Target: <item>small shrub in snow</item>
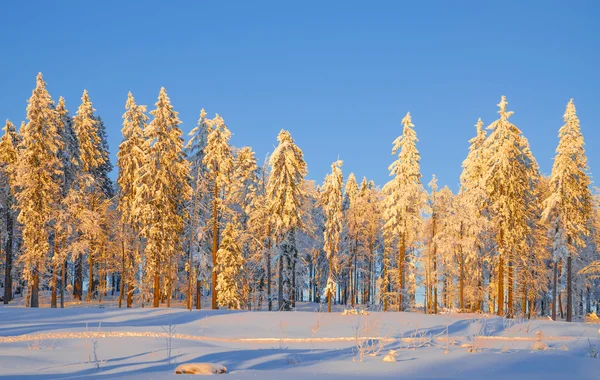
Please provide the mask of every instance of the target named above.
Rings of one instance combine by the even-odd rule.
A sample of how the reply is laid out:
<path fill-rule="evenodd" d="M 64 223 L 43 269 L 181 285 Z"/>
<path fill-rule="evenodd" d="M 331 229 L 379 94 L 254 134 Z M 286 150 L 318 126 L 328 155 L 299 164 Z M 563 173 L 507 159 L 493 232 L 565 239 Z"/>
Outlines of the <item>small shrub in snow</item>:
<path fill-rule="evenodd" d="M 592 313 L 587 314 L 585 318 L 585 322 L 594 324 L 596 323 L 600 323 L 600 317 L 594 312 L 590 312 Z"/>
<path fill-rule="evenodd" d="M 43 341 L 41 340 L 36 340 L 29 344 L 28 345 L 28 350 L 32 351 L 48 349 L 52 349 L 53 347 L 53 345 L 45 346 L 43 345 Z"/>
<path fill-rule="evenodd" d="M 176 326 L 169 323 L 168 327 L 161 326 L 161 327 L 166 334 L 166 347 L 167 361 L 169 365 L 171 364 L 172 356 L 172 339 L 175 334 L 176 330 Z"/>
<path fill-rule="evenodd" d="M 345 316 L 348 315 L 369 315 L 369 314 L 366 310 L 360 309 L 345 309 L 342 313 L 341 315 Z"/>
<path fill-rule="evenodd" d="M 380 334 L 380 323 L 375 319 L 367 320 L 362 323 L 358 321 L 357 325 L 353 327 L 355 334 L 354 340 L 356 353 L 358 357 L 359 362 L 363 361 L 365 355 L 374 356 L 378 355 L 384 347 L 385 343 Z"/>
<path fill-rule="evenodd" d="M 592 358 L 600 358 L 600 353 L 596 346 L 596 344 L 592 343 L 592 342 L 588 337 L 588 341 L 589 347 L 588 356 Z M 599 339 L 600 342 L 600 328 L 598 331 Z"/>
<path fill-rule="evenodd" d="M 536 334 L 537 340 L 533 343 L 532 347 L 532 350 L 537 351 L 544 351 L 549 349 L 548 345 L 543 342 L 542 339 L 543 339 L 543 335 L 542 331 L 537 331 Z"/>

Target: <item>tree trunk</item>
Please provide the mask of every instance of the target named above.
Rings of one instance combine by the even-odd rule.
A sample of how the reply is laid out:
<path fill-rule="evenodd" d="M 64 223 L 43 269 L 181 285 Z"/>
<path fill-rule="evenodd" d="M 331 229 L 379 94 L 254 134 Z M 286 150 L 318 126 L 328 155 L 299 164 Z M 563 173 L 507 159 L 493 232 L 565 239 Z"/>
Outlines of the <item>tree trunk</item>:
<path fill-rule="evenodd" d="M 57 260 L 59 252 L 58 245 L 58 237 L 55 232 L 53 243 L 53 258 L 51 261 L 53 262 L 52 266 L 51 283 L 51 308 L 57 308 L 57 296 L 58 274 L 58 264 Z"/>
<path fill-rule="evenodd" d="M 38 308 L 39 306 L 39 271 L 36 267 L 36 271 L 33 276 L 33 279 L 31 288 L 30 305 L 31 308 Z"/>
<path fill-rule="evenodd" d="M 514 316 L 514 272 L 513 259 L 513 255 L 512 250 L 508 257 L 508 280 L 507 278 L 508 286 L 508 295 L 507 306 L 508 310 L 507 317 L 512 319 Z"/>
<path fill-rule="evenodd" d="M 528 318 L 527 309 L 528 289 L 527 284 L 525 281 L 522 286 L 523 293 L 522 295 L 521 306 L 523 318 Z"/>
<path fill-rule="evenodd" d="M 167 280 L 168 280 L 167 287 L 167 307 L 171 308 L 172 290 L 173 275 L 173 270 L 172 255 L 169 255 L 168 269 L 168 273 Z"/>
<path fill-rule="evenodd" d="M 297 253 L 295 249 L 292 258 L 292 280 L 290 292 L 291 302 L 291 307 L 293 308 L 295 307 L 296 297 L 295 292 L 296 294 L 296 269 Z"/>
<path fill-rule="evenodd" d="M 7 305 L 11 299 L 12 301 L 12 263 L 13 255 L 12 251 L 13 245 L 13 217 L 11 208 L 10 195 L 9 198 L 6 211 L 6 221 L 7 239 L 5 245 L 5 268 L 4 291 L 4 299 L 3 303 Z"/>
<path fill-rule="evenodd" d="M 558 269 L 558 262 L 554 261 L 553 279 L 552 300 L 552 309 L 551 314 L 552 320 L 556 320 L 557 315 L 556 310 L 557 312 L 557 291 Z"/>
<path fill-rule="evenodd" d="M 94 249 L 94 245 L 91 241 L 90 248 L 88 255 L 89 273 L 89 278 L 88 291 L 86 299 L 87 302 L 90 302 L 92 298 L 92 293 L 94 289 L 94 281 L 93 283 L 94 275 L 93 277 L 94 272 L 93 267 L 94 269 L 94 259 L 93 255 Z"/>
<path fill-rule="evenodd" d="M 199 310 L 201 309 L 201 281 L 197 279 L 196 282 L 196 309 Z"/>
<path fill-rule="evenodd" d="M 83 297 L 83 255 L 79 254 L 75 260 L 74 267 L 75 265 L 75 275 L 73 287 L 73 292 L 74 300 L 78 301 L 82 301 Z"/>
<path fill-rule="evenodd" d="M 385 247 L 383 251 L 383 269 L 382 267 L 383 273 L 383 278 L 384 288 L 383 286 L 381 297 L 383 297 L 383 311 L 386 312 L 388 311 L 388 303 L 387 296 L 385 293 L 387 292 L 386 285 L 388 281 L 387 264 L 387 256 L 386 258 L 387 247 Z"/>
<path fill-rule="evenodd" d="M 464 279 L 465 275 L 464 264 L 464 256 L 462 252 L 462 248 L 460 248 L 461 252 L 459 256 L 460 261 L 459 265 L 460 269 L 459 280 L 459 307 L 463 312 L 465 308 L 464 295 Z"/>
<path fill-rule="evenodd" d="M 570 253 L 567 258 L 567 299 L 566 322 L 572 322 L 573 313 L 572 296 L 572 257 Z"/>
<path fill-rule="evenodd" d="M 125 228 L 123 223 L 122 225 L 122 235 L 123 233 L 121 244 L 121 249 L 122 253 L 121 262 L 122 267 L 121 270 L 121 279 L 119 295 L 118 302 L 118 308 L 122 308 L 122 301 L 124 296 L 125 288 L 126 269 L 126 265 L 125 242 Z"/>
<path fill-rule="evenodd" d="M 157 266 L 155 270 L 154 279 L 153 302 L 153 307 L 158 308 L 160 304 L 160 280 L 159 267 Z"/>
<path fill-rule="evenodd" d="M 504 316 L 504 281 L 503 283 L 504 275 L 504 261 L 501 252 L 498 262 L 498 266 L 497 289 L 497 316 Z"/>
<path fill-rule="evenodd" d="M 213 198 L 213 236 L 212 259 L 212 309 L 217 309 L 217 292 L 216 288 L 217 284 L 217 263 L 218 239 L 219 241 L 218 232 L 218 186 L 215 179 Z"/>
<path fill-rule="evenodd" d="M 403 232 L 401 235 L 401 241 L 399 253 L 398 268 L 399 283 L 398 296 L 398 311 L 404 311 L 403 304 L 404 282 L 404 274 L 405 248 L 405 235 Z"/>
<path fill-rule="evenodd" d="M 281 311 L 283 307 L 283 259 L 281 254 L 280 253 L 279 260 L 279 266 L 278 287 L 278 310 Z"/>
<path fill-rule="evenodd" d="M 328 302 L 328 312 L 331 313 L 331 309 L 332 299 L 331 301 L 332 296 L 332 292 L 330 288 L 328 286 L 328 292 L 327 296 Z M 329 260 L 329 269 L 330 273 L 329 274 L 329 278 L 334 278 L 332 277 L 333 265 L 333 259 L 332 255 L 330 255 Z M 328 284 L 329 286 L 329 282 L 328 280 Z"/>
<path fill-rule="evenodd" d="M 272 283 L 271 257 L 270 255 L 272 246 L 271 235 L 271 228 L 270 223 L 267 229 L 267 235 L 268 233 L 267 242 L 267 251 L 265 256 L 267 272 L 267 288 L 268 310 L 272 312 L 271 281 Z"/>
<path fill-rule="evenodd" d="M 60 308 L 64 308 L 64 292 L 66 280 L 67 280 L 66 275 L 66 261 L 65 259 L 62 263 L 61 270 L 60 292 Z M 64 238 L 63 241 L 62 247 L 64 248 Z"/>
<path fill-rule="evenodd" d="M 51 283 L 51 308 L 57 308 L 57 293 L 58 277 L 57 275 L 58 267 L 57 265 L 53 265 L 52 273 L 51 276 L 52 276 Z"/>

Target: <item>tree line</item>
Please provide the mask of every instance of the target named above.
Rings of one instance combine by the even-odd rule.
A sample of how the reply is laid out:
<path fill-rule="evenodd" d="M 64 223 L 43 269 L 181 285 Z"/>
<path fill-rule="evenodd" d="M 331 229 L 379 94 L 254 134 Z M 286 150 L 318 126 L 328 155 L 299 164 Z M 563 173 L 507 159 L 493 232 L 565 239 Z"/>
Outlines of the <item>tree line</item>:
<path fill-rule="evenodd" d="M 410 112 L 402 120 L 402 133 L 393 143 L 390 181 L 381 187 L 363 177 L 360 183 L 351 172 L 344 181 L 342 160 L 334 161 L 322 185 L 307 179 L 307 163 L 289 131 L 282 130 L 277 137 L 278 145 L 262 164 L 250 147 L 236 148 L 229 143 L 231 133 L 220 114 L 210 118 L 204 110 L 185 142 L 178 115 L 163 87 L 151 112 L 128 94 L 116 164 L 119 173 L 114 184 L 108 175 L 112 170 L 105 126 L 85 90 L 75 116 L 71 116 L 62 97 L 54 103 L 40 72 L 19 131 L 7 120 L 0 143 L 0 195 L 5 304 L 20 292 L 27 306 L 39 307 L 41 290 L 49 294 L 51 307 L 64 307 L 67 294 L 74 301 L 91 301 L 117 295 L 119 307 L 171 305 L 182 301 L 189 309 L 202 307 L 202 298 L 210 297 L 211 308 L 289 310 L 299 301 L 334 303 L 402 311 L 422 309 L 429 314 L 445 309 L 495 313 L 506 317 L 547 315 L 569 321 L 600 306 L 597 251 L 599 216 L 598 198 L 592 193 L 583 140 L 573 100 L 567 104 L 551 176 L 543 176 L 522 131 L 511 122 L 505 96 L 500 99 L 499 117 L 486 128 L 479 118 L 460 177 L 460 190 L 455 194 L 446 186 L 440 189 L 434 176 L 425 190 L 420 171 L 418 141 Z"/>

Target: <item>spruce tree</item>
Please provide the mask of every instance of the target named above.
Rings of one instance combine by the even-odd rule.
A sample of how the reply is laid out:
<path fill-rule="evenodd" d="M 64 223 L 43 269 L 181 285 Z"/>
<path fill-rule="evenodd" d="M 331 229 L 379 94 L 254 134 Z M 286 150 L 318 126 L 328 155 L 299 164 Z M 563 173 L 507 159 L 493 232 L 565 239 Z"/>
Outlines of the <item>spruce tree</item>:
<path fill-rule="evenodd" d="M 398 311 L 404 310 L 405 279 L 407 274 L 405 270 L 407 258 L 406 252 L 415 242 L 420 223 L 420 211 L 426 202 L 425 193 L 421 184 L 420 163 L 420 156 L 416 147 L 417 139 L 409 112 L 402 120 L 403 132 L 393 143 L 392 155 L 398 154 L 398 159 L 389 166 L 390 174 L 393 178 L 387 186 L 387 205 L 385 227 L 390 233 L 390 242 L 397 240 L 397 257 Z"/>
<path fill-rule="evenodd" d="M 103 149 L 102 140 L 99 131 L 99 123 L 94 114 L 94 109 L 87 90 L 84 90 L 76 116 L 73 118 L 75 131 L 79 142 L 79 146 L 81 165 L 81 175 L 79 179 L 78 191 L 84 192 L 79 199 L 84 202 L 83 206 L 91 214 L 99 218 L 102 204 L 106 197 L 103 180 L 97 176 L 101 167 L 105 166 L 108 159 L 107 152 Z M 97 255 L 99 255 L 100 248 L 96 232 L 97 224 L 89 224 L 85 223 L 80 226 L 81 232 L 79 239 L 85 240 L 87 245 L 88 265 L 88 290 L 86 300 L 90 302 L 95 292 L 97 283 L 95 279 L 94 270 Z M 81 299 L 83 294 L 83 256 L 81 252 L 75 259 L 75 278 L 74 295 L 75 299 Z"/>
<path fill-rule="evenodd" d="M 57 152 L 62 146 L 62 142 L 58 133 L 59 115 L 56 111 L 40 72 L 36 81 L 36 86 L 29 101 L 27 112 L 28 123 L 21 129 L 22 140 L 19 146 L 19 156 L 15 181 L 15 185 L 18 189 L 16 199 L 20 210 L 18 220 L 23 226 L 22 232 L 23 246 L 24 251 L 19 260 L 23 265 L 23 278 L 27 283 L 30 290 L 29 295 L 29 305 L 34 308 L 39 306 L 38 294 L 40 283 L 40 278 L 45 272 L 48 258 L 49 244 L 50 222 L 58 207 L 57 202 L 60 192 L 60 186 L 55 180 L 56 176 L 61 174 L 63 169 L 60 161 L 57 157 Z"/>
<path fill-rule="evenodd" d="M 218 273 L 216 290 L 218 295 L 218 304 L 227 307 L 231 310 L 241 308 L 241 293 L 240 284 L 241 280 L 240 276 L 244 259 L 242 255 L 242 247 L 239 241 L 239 236 L 238 229 L 231 222 L 226 225 L 222 235 L 222 240 L 217 255 L 217 269 Z"/>
<path fill-rule="evenodd" d="M 63 170 L 60 175 L 55 176 L 55 180 L 59 183 L 61 188 L 59 206 L 54 224 L 54 228 L 52 238 L 52 265 L 51 290 L 51 308 L 57 307 L 57 299 L 58 293 L 60 290 L 61 308 L 64 308 L 64 294 L 67 278 L 67 255 L 68 235 L 72 227 L 69 223 L 68 212 L 67 210 L 68 206 L 65 201 L 80 173 L 79 142 L 74 127 L 73 120 L 70 116 L 65 104 L 65 99 L 61 96 L 57 104 L 56 109 L 59 115 L 58 133 L 62 141 L 62 147 L 58 150 L 57 155 L 62 164 Z M 60 283 L 60 289 L 57 288 Z"/>
<path fill-rule="evenodd" d="M 514 267 L 519 245 L 523 243 L 529 231 L 529 227 L 526 216 L 527 212 L 526 197 L 530 188 L 530 181 L 527 160 L 521 142 L 522 136 L 520 130 L 508 120 L 513 113 L 506 110 L 507 103 L 506 97 L 502 96 L 499 106 L 500 119 L 493 122 L 488 128 L 492 130 L 485 144 L 487 170 L 485 178 L 487 197 L 489 199 L 492 229 L 495 234 L 497 255 L 496 266 L 496 291 L 497 315 L 510 317 L 514 316 Z M 508 286 L 506 304 L 509 309 L 505 310 L 505 294 L 504 287 L 505 281 Z"/>
<path fill-rule="evenodd" d="M 304 200 L 304 196 L 301 186 L 307 171 L 302 151 L 296 145 L 289 131 L 281 130 L 278 136 L 279 143 L 269 159 L 269 163 L 271 171 L 266 188 L 267 210 L 271 221 L 269 225 L 273 226 L 271 231 L 279 250 L 278 261 L 278 310 L 289 309 L 291 303 L 290 299 L 292 295 L 288 294 L 284 297 L 284 282 L 291 283 L 289 277 L 295 250 L 295 230 L 303 228 L 303 220 L 302 205 Z M 284 272 L 284 260 L 286 264 L 286 269 Z"/>
<path fill-rule="evenodd" d="M 332 298 L 335 293 L 335 255 L 339 252 L 342 229 L 342 206 L 343 196 L 342 192 L 343 186 L 343 177 L 341 169 L 342 161 L 338 160 L 331 165 L 332 171 L 326 176 L 321 196 L 321 200 L 324 210 L 325 218 L 324 247 L 329 265 L 329 272 L 325 294 L 328 301 L 328 312 L 331 312 L 331 308 Z"/>
<path fill-rule="evenodd" d="M 135 207 L 141 173 L 147 159 L 144 147 L 144 131 L 147 125 L 148 118 L 146 114 L 146 106 L 136 104 L 133 96 L 130 91 L 125 107 L 126 111 L 123 115 L 122 141 L 117 154 L 117 166 L 119 170 L 117 180 L 119 190 L 118 197 L 118 208 L 121 218 L 122 241 L 121 246 L 121 278 L 119 298 L 119 307 L 121 307 L 127 286 L 127 307 L 131 307 L 132 297 L 135 284 L 134 280 L 135 276 L 134 269 L 137 263 L 138 256 L 133 252 L 139 252 L 140 247 L 138 238 L 139 228 L 139 219 Z"/>
<path fill-rule="evenodd" d="M 156 104 L 156 109 L 150 112 L 154 118 L 144 131 L 145 138 L 144 149 L 147 153 L 147 158 L 141 170 L 140 184 L 135 203 L 141 214 L 141 228 L 140 233 L 146 240 L 144 251 L 145 261 L 144 266 L 146 279 L 153 279 L 153 306 L 158 308 L 162 295 L 166 298 L 168 307 L 170 305 L 175 277 L 177 255 L 182 254 L 182 244 L 181 237 L 184 226 L 184 207 L 191 194 L 191 188 L 189 184 L 189 164 L 184 155 L 182 135 L 179 125 L 178 113 L 174 110 L 164 87 L 160 91 Z M 167 279 L 161 295 L 161 277 Z"/>
<path fill-rule="evenodd" d="M 349 263 L 350 271 L 349 275 L 350 291 L 350 299 L 352 308 L 357 303 L 358 293 L 358 282 L 359 274 L 358 261 L 360 241 L 362 237 L 363 227 L 363 221 L 364 205 L 360 196 L 360 190 L 354 174 L 350 173 L 346 182 L 344 194 L 344 199 L 347 200 L 347 205 L 344 210 L 344 220 L 346 239 L 346 243 L 349 255 Z"/>
<path fill-rule="evenodd" d="M 189 133 L 190 139 L 186 146 L 186 152 L 190 163 L 192 196 L 188 206 L 189 221 L 186 232 L 188 255 L 187 265 L 188 277 L 187 308 L 191 310 L 193 302 L 193 281 L 195 277 L 196 289 L 196 308 L 201 309 L 201 278 L 202 266 L 200 265 L 202 253 L 210 251 L 211 245 L 208 238 L 202 238 L 208 235 L 210 212 L 210 206 L 212 202 L 212 194 L 209 187 L 210 182 L 207 176 L 208 170 L 204 162 L 209 133 L 212 128 L 212 123 L 206 116 L 206 111 L 202 108 L 197 125 Z M 197 255 L 197 263 L 193 263 L 193 257 Z"/>
<path fill-rule="evenodd" d="M 5 257 L 4 299 L 4 304 L 8 304 L 12 297 L 12 283 L 14 231 L 14 223 L 15 215 L 14 207 L 15 181 L 16 167 L 18 158 L 18 153 L 17 148 L 22 138 L 17 134 L 14 124 L 7 120 L 3 129 L 5 133 L 0 140 L 0 174 L 3 185 L 4 195 L 3 216 L 5 220 L 6 234 L 6 240 L 4 245 Z"/>
<path fill-rule="evenodd" d="M 208 135 L 206 148 L 203 162 L 208 171 L 208 175 L 212 189 L 212 238 L 213 242 L 212 251 L 212 308 L 217 309 L 218 307 L 216 286 L 218 273 L 218 262 L 217 253 L 219 245 L 219 221 L 225 210 L 224 199 L 229 192 L 230 178 L 233 168 L 233 159 L 229 142 L 231 134 L 221 117 L 217 114 L 215 118 L 211 122 L 213 126 Z"/>
<path fill-rule="evenodd" d="M 589 188 L 590 182 L 584 146 L 584 140 L 572 98 L 567 105 L 563 118 L 565 124 L 559 129 L 559 143 L 557 148 L 550 180 L 550 195 L 545 202 L 545 215 L 553 221 L 555 241 L 555 262 L 563 257 L 556 257 L 558 252 L 566 252 L 567 278 L 567 313 L 566 318 L 568 322 L 572 321 L 573 307 L 572 301 L 573 297 L 572 291 L 573 277 L 572 268 L 573 257 L 577 257 L 578 251 L 584 247 L 584 238 L 589 232 L 588 227 L 592 212 L 592 196 Z M 557 302 L 553 302 L 553 318 L 555 318 L 555 307 Z M 556 290 L 553 288 L 553 298 L 556 299 Z"/>

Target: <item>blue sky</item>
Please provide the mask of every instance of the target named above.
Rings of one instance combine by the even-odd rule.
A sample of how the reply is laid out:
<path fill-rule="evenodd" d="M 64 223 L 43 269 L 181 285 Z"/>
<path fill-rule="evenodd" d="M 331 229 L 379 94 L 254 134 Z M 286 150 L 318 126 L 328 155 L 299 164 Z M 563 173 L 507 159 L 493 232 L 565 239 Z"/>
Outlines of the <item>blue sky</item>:
<path fill-rule="evenodd" d="M 233 133 L 232 144 L 252 146 L 261 160 L 273 149 L 279 129 L 288 129 L 305 154 L 310 178 L 320 182 L 338 156 L 344 161 L 344 175 L 352 171 L 360 178 L 364 175 L 382 185 L 387 180 L 393 140 L 401 133 L 400 119 L 410 110 L 418 137 L 425 185 L 433 174 L 456 191 L 461 167 L 478 116 L 487 124 L 495 119 L 500 95 L 507 95 L 510 109 L 516 112 L 511 120 L 525 133 L 543 172 L 549 174 L 566 103 L 573 96 L 581 120 L 592 175 L 600 170 L 600 22 L 600 1 L 417 2 L 401 1 L 289 1 L 155 2 L 8 1 L 0 3 L 0 119 L 10 118 L 16 124 L 25 118 L 26 99 L 31 95 L 37 72 L 42 71 L 53 99 L 63 95 L 72 114 L 76 112 L 83 89 L 87 88 L 95 107 L 107 124 L 113 162 L 121 136 L 120 131 L 127 92 L 131 90 L 138 101 L 152 109 L 161 86 L 165 86 L 187 134 L 196 123 L 201 108 L 221 114 Z"/>

